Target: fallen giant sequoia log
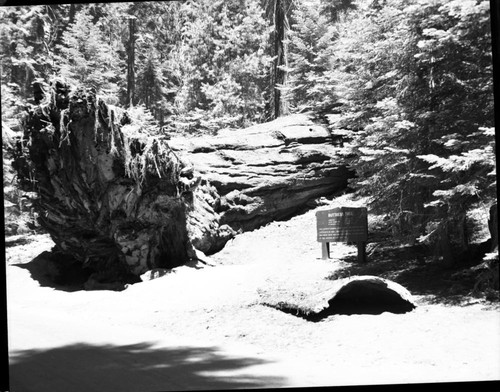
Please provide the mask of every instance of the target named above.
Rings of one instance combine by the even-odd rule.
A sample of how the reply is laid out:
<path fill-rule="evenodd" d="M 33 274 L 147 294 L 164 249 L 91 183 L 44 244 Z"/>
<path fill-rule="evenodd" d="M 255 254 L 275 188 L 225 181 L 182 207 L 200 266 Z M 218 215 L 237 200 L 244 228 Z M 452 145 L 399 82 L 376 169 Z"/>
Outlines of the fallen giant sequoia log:
<path fill-rule="evenodd" d="M 149 136 L 151 130 L 140 129 L 141 122 L 133 119 L 126 111 L 107 105 L 91 90 L 80 88 L 73 91 L 61 81 L 55 81 L 46 100 L 29 113 L 22 123 L 24 137 L 17 141 L 14 164 L 24 189 L 37 192 L 38 196 L 35 205 L 41 225 L 49 232 L 56 245 L 54 251 L 70 255 L 95 274 L 99 281 L 134 281 L 139 274 L 156 267 L 172 268 L 196 257 L 195 248 L 207 253 L 217 252 L 239 231 L 254 229 L 275 219 L 281 219 L 294 215 L 320 196 L 331 196 L 346 187 L 349 171 L 339 163 L 328 131 L 321 126 L 314 125 L 304 114 L 247 129 L 223 132 L 216 136 L 189 138 L 174 135 L 168 142 L 166 136 Z"/>
<path fill-rule="evenodd" d="M 210 191 L 206 186 L 197 188 L 194 192 L 195 198 L 195 207 L 200 206 L 200 201 L 205 200 L 208 193 L 215 197 L 215 203 L 211 202 L 202 207 L 208 209 L 211 217 L 213 208 L 218 217 L 217 223 L 233 230 L 244 231 L 252 230 L 274 220 L 286 219 L 309 207 L 314 206 L 314 200 L 322 196 L 333 196 L 347 187 L 347 180 L 351 173 L 340 162 L 338 150 L 332 143 L 332 137 L 323 126 L 314 124 L 306 115 L 293 115 L 244 129 L 221 131 L 217 135 L 192 138 L 174 136 L 168 141 L 169 145 L 183 161 L 195 168 L 195 176 L 209 180 Z M 203 232 L 193 236 L 195 247 L 207 253 L 212 253 L 221 249 L 224 243 L 212 238 L 204 214 L 189 214 L 190 227 Z"/>
<path fill-rule="evenodd" d="M 356 314 L 371 314 L 375 315 L 387 312 L 398 314 L 409 312 L 416 308 L 415 301 L 408 290 L 396 282 L 375 276 L 365 275 L 327 281 L 322 285 L 329 287 L 318 292 L 292 297 L 292 301 L 280 301 L 275 296 L 267 299 L 265 293 L 261 295 L 263 304 L 314 322 L 320 321 L 329 316 L 339 314 L 349 315 Z"/>

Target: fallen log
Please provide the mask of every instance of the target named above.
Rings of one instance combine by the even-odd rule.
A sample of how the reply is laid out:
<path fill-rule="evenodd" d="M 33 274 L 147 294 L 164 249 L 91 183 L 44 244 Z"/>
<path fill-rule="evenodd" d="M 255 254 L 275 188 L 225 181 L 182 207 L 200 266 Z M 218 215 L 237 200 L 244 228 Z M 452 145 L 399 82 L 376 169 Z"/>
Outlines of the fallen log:
<path fill-rule="evenodd" d="M 90 89 L 80 88 L 73 90 L 61 80 L 52 82 L 48 96 L 26 116 L 22 123 L 23 135 L 16 143 L 13 166 L 17 171 L 22 188 L 38 193 L 35 205 L 41 226 L 47 230 L 56 244 L 56 251 L 70 255 L 96 274 L 91 278 L 100 282 L 135 282 L 140 274 L 155 268 L 172 268 L 196 257 L 196 249 L 209 253 L 217 252 L 239 231 L 252 230 L 273 220 L 284 219 L 304 210 L 316 199 L 322 196 L 331 196 L 346 188 L 349 171 L 341 163 L 327 129 L 314 123 L 305 115 L 293 116 L 246 129 L 221 132 L 217 135 L 189 138 L 184 136 L 155 134 L 124 110 L 106 104 Z"/>
<path fill-rule="evenodd" d="M 303 318 L 309 321 L 318 322 L 331 315 L 371 314 L 375 315 L 387 312 L 398 314 L 409 312 L 416 308 L 415 301 L 408 290 L 396 282 L 375 276 L 363 275 L 329 281 L 323 283 L 321 291 L 294 296 L 290 296 L 284 302 L 275 296 L 269 298 L 265 294 L 261 295 L 262 304 Z"/>
<path fill-rule="evenodd" d="M 217 223 L 232 230 L 241 231 L 252 230 L 274 220 L 286 219 L 312 206 L 313 201 L 322 196 L 333 196 L 347 187 L 347 180 L 351 174 L 341 161 L 327 129 L 322 126 L 314 124 L 306 115 L 294 115 L 244 129 L 223 131 L 216 135 L 191 138 L 174 136 L 168 141 L 169 145 L 183 161 L 195 168 L 195 177 L 207 179 L 210 185 L 213 202 L 208 204 L 219 217 Z M 196 247 L 206 253 L 214 253 L 222 248 L 223 242 L 213 241 L 210 236 L 195 234 L 193 238 Z M 202 188 L 194 192 L 198 202 L 206 198 L 207 188 Z M 191 227 L 203 230 L 207 225 L 193 223 Z"/>

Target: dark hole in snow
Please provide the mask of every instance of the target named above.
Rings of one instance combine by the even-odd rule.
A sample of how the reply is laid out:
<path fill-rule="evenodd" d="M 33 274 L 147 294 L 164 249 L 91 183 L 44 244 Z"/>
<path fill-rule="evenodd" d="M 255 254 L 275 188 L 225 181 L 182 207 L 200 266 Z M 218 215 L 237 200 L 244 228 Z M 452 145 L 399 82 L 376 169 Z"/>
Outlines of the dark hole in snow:
<path fill-rule="evenodd" d="M 276 308 L 282 311 L 305 319 L 309 321 L 316 322 L 320 321 L 331 315 L 344 315 L 365 314 L 378 315 L 387 312 L 398 314 L 406 313 L 414 309 L 415 305 L 411 302 L 405 299 L 397 292 L 387 287 L 385 283 L 379 281 L 365 280 L 356 280 L 348 283 L 339 290 L 332 299 L 328 300 L 328 307 L 319 312 L 309 312 L 294 306 L 289 305 L 279 304 Z"/>
<path fill-rule="evenodd" d="M 374 283 L 370 281 L 353 281 L 345 286 L 338 292 L 336 296 L 329 301 L 329 307 L 324 311 L 333 312 L 330 314 L 344 314 L 348 315 L 355 314 L 380 314 L 387 311 L 398 314 L 409 312 L 415 308 L 412 303 L 404 299 L 396 292 L 378 283 Z"/>

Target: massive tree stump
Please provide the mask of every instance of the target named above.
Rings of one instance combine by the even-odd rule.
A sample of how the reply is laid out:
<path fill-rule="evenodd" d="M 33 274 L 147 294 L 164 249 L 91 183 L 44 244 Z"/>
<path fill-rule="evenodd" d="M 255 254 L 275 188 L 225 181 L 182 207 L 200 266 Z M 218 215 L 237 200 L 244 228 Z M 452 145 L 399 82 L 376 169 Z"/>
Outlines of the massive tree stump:
<path fill-rule="evenodd" d="M 24 121 L 24 137 L 17 145 L 15 164 L 24 188 L 36 191 L 39 196 L 36 202 L 40 223 L 49 232 L 55 243 L 58 251 L 71 254 L 89 268 L 108 276 L 109 280 L 126 279 L 154 266 L 170 267 L 181 264 L 189 258 L 190 246 L 186 225 L 186 205 L 179 188 L 183 164 L 161 140 L 150 137 L 134 127 L 126 112 L 110 108 L 90 90 L 80 89 L 72 93 L 62 82 L 55 82 L 47 103 L 36 108 Z"/>
<path fill-rule="evenodd" d="M 254 229 L 273 220 L 287 218 L 305 209 L 315 199 L 321 196 L 332 196 L 347 186 L 348 170 L 340 163 L 330 135 L 326 129 L 311 122 L 306 115 L 293 116 L 243 130 L 221 132 L 217 135 L 192 138 L 174 135 L 151 135 L 151 129 L 140 129 L 140 121 L 135 122 L 127 112 L 105 104 L 92 90 L 80 88 L 73 91 L 61 81 L 54 81 L 46 100 L 31 111 L 22 124 L 24 135 L 17 143 L 14 164 L 23 188 L 39 194 L 35 204 L 41 225 L 49 232 L 56 245 L 56 251 L 71 255 L 105 281 L 132 281 L 144 271 L 157 267 L 170 268 L 184 263 L 195 255 L 195 248 L 207 253 L 217 252 L 239 231 Z"/>

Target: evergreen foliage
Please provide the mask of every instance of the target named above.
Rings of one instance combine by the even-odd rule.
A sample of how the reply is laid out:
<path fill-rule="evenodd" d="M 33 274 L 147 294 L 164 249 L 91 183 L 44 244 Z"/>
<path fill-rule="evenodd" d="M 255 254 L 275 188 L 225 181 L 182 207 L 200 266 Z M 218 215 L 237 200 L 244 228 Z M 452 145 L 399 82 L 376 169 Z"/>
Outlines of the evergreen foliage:
<path fill-rule="evenodd" d="M 455 254 L 468 248 L 468 238 L 466 216 L 473 203 L 490 204 L 494 194 L 494 175 L 486 176 L 494 168 L 495 162 L 492 144 L 493 109 L 492 78 L 488 6 L 488 1 L 426 1 L 412 2 L 393 0 L 376 12 L 368 5 L 338 24 L 339 36 L 334 47 L 336 55 L 331 75 L 337 94 L 345 102 L 346 112 L 345 122 L 352 129 L 360 129 L 352 147 L 355 155 L 351 162 L 358 176 L 351 184 L 360 192 L 371 196 L 373 208 L 390 216 L 394 234 L 404 240 L 413 241 L 417 238 L 435 243 L 438 251 L 448 263 L 452 263 Z"/>
<path fill-rule="evenodd" d="M 2 93 L 2 109 L 3 121 L 7 118 L 12 119 L 12 115 L 18 114 L 31 97 L 31 85 L 34 80 L 46 77 L 51 70 L 50 51 L 47 41 L 50 35 L 49 22 L 43 6 L 28 7 L 0 8 L 0 42 Z"/>
<path fill-rule="evenodd" d="M 496 185 L 489 2 L 485 0 L 202 0 L 198 1 L 79 4 L 0 8 L 2 127 L 14 130 L 20 115 L 33 103 L 33 82 L 42 86 L 56 74 L 71 83 L 92 86 L 107 103 L 128 107 L 139 125 L 158 135 L 164 132 L 211 133 L 223 128 L 242 127 L 287 113 L 307 110 L 330 114 L 341 109 L 335 127 L 355 136 L 344 150 L 357 177 L 350 183 L 358 194 L 371 196 L 371 209 L 387 216 L 395 239 L 408 242 L 422 241 L 436 246 L 436 251 L 449 262 L 468 247 L 476 224 L 470 220 L 471 211 L 480 207 L 486 211 L 495 200 Z"/>
<path fill-rule="evenodd" d="M 185 8 L 187 22 L 183 25 L 181 43 L 177 51 L 179 79 L 182 83 L 176 96 L 177 124 L 187 130 L 196 127 L 211 130 L 231 126 L 241 126 L 261 119 L 263 106 L 262 95 L 265 82 L 265 66 L 268 59 L 264 53 L 267 28 L 262 12 L 256 1 L 248 0 L 221 1 L 202 1 L 190 4 L 189 9 Z"/>
<path fill-rule="evenodd" d="M 120 66 L 119 60 L 115 55 L 112 46 L 105 40 L 102 32 L 99 27 L 99 23 L 95 24 L 88 8 L 84 8 L 75 16 L 75 20 L 63 34 L 62 43 L 58 48 L 59 52 L 57 71 L 62 78 L 74 85 L 83 85 L 94 88 L 99 95 L 103 96 L 108 103 L 117 103 L 118 82 Z"/>
<path fill-rule="evenodd" d="M 290 73 L 288 95 L 288 99 L 299 111 L 305 107 L 315 107 L 330 101 L 333 97 L 329 93 L 328 84 L 324 84 L 324 74 L 330 69 L 330 61 L 333 56 L 333 43 L 335 35 L 335 27 L 321 11 L 319 7 L 312 7 L 302 4 L 295 9 L 292 15 L 293 23 L 290 33 L 290 50 L 289 59 Z"/>

